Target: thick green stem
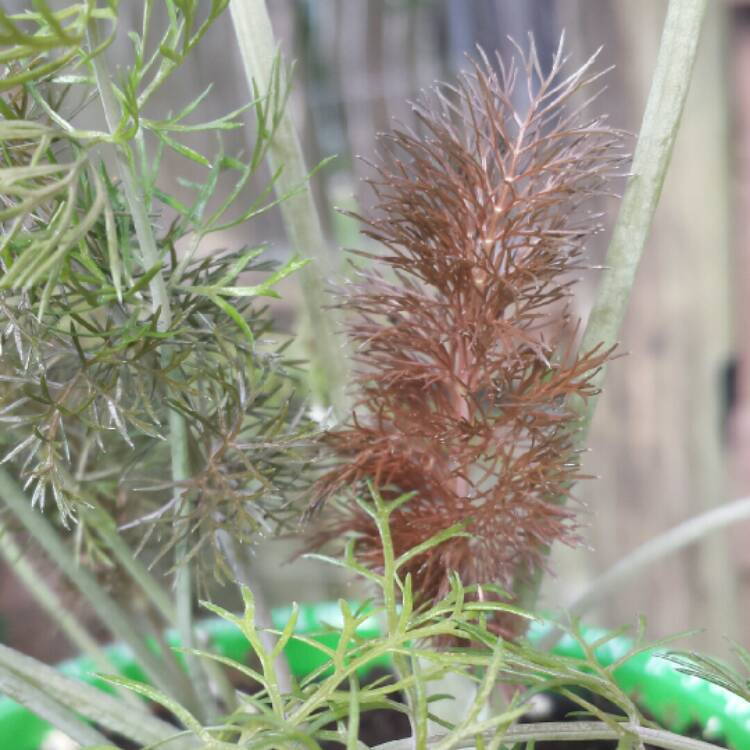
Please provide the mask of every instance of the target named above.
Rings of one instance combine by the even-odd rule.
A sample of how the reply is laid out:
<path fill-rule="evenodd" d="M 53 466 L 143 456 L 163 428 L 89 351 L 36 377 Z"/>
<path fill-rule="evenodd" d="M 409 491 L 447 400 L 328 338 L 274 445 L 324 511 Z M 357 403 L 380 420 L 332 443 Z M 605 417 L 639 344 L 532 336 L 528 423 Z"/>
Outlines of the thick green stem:
<path fill-rule="evenodd" d="M 342 417 L 346 411 L 345 387 L 347 366 L 342 347 L 335 341 L 331 315 L 325 311 L 329 301 L 321 278 L 331 273 L 334 268 L 307 179 L 308 171 L 291 115 L 287 109 L 282 115 L 269 150 L 267 159 L 272 173 L 281 170 L 275 185 L 277 196 L 290 196 L 279 205 L 291 244 L 297 253 L 317 261 L 301 270 L 301 277 L 311 364 L 311 386 L 314 396 L 322 405 L 333 408 L 335 414 Z M 262 96 L 273 93 L 276 66 L 281 64 L 265 0 L 231 0 L 230 9 L 248 84 Z M 286 86 L 282 69 L 280 75 L 281 87 Z"/>
<path fill-rule="evenodd" d="M 154 577 L 148 569 L 134 554 L 132 550 L 119 534 L 114 522 L 108 514 L 89 497 L 87 501 L 91 506 L 91 510 L 87 511 L 87 520 L 95 528 L 106 545 L 139 588 L 146 596 L 170 626 L 178 622 L 176 608 L 165 590 Z M 233 708 L 235 703 L 234 692 L 219 665 L 209 661 L 202 661 L 201 665 L 221 695 L 226 707 Z M 163 654 L 173 662 L 173 666 L 179 669 L 179 665 L 168 646 L 160 643 Z M 202 650 L 207 650 L 208 646 L 207 639 L 197 632 L 194 639 Z"/>
<path fill-rule="evenodd" d="M 583 336 L 581 351 L 586 352 L 599 345 L 608 348 L 617 344 L 637 270 L 644 251 L 667 172 L 689 88 L 708 0 L 670 0 L 662 34 L 655 70 L 633 159 L 631 172 L 615 226 L 605 262 L 606 270 Z M 541 572 L 528 579 L 526 570 L 520 572 L 515 590 L 516 598 L 526 609 L 535 607 L 541 580 Z M 585 443 L 598 398 L 592 397 L 585 401 L 577 400 L 571 404 L 580 418 L 580 427 L 575 436 L 576 448 Z M 592 381 L 596 387 L 602 386 L 607 368 L 602 367 Z"/>
<path fill-rule="evenodd" d="M 104 543 L 133 581 L 159 613 L 169 627 L 175 626 L 178 621 L 175 606 L 167 593 L 120 535 L 112 518 L 93 498 L 87 496 L 86 501 L 90 507 L 85 510 L 85 519 L 96 531 Z M 176 683 L 184 678 L 182 667 L 171 648 L 163 639 L 161 628 L 157 628 L 152 634 L 160 649 L 165 662 L 165 670 L 169 670 Z M 129 691 L 126 695 L 133 695 Z M 194 701 L 195 705 L 200 705 Z"/>

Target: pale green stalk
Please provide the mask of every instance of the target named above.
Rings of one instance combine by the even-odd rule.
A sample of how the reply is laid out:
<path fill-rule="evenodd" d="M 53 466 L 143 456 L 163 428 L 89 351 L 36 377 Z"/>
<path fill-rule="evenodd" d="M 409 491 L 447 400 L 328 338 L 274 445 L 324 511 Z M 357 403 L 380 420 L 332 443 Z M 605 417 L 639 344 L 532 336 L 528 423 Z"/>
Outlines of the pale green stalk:
<path fill-rule="evenodd" d="M 0 665 L 0 692 L 6 695 L 58 729 L 80 745 L 86 747 L 99 746 L 103 748 L 109 745 L 106 737 L 91 727 L 82 720 L 71 710 L 50 697 L 47 690 L 23 679 L 13 671 Z"/>
<path fill-rule="evenodd" d="M 154 606 L 168 624 L 172 624 L 177 621 L 175 607 L 168 594 L 120 535 L 114 521 L 105 510 L 95 503 L 92 498 L 87 497 L 86 502 L 90 507 L 85 509 L 83 513 L 86 522 L 95 529 L 104 543 L 131 578 Z"/>
<path fill-rule="evenodd" d="M 601 344 L 605 349 L 617 344 L 638 267 L 644 251 L 670 162 L 690 84 L 708 0 L 670 0 L 664 25 L 656 66 L 632 163 L 631 173 L 621 205 L 606 258 L 602 282 L 588 320 L 580 350 L 586 352 Z M 575 405 L 583 423 L 577 439 L 579 446 L 585 442 L 598 399 L 594 397 Z M 592 381 L 595 386 L 602 386 L 607 366 L 601 368 Z"/>
<path fill-rule="evenodd" d="M 750 498 L 744 498 L 726 504 L 689 519 L 639 546 L 595 579 L 588 587 L 567 609 L 571 616 L 580 616 L 620 588 L 639 573 L 647 569 L 653 569 L 653 565 L 668 556 L 702 539 L 713 532 L 750 518 Z"/>
<path fill-rule="evenodd" d="M 85 521 L 97 532 L 104 543 L 133 581 L 161 615 L 165 622 L 172 627 L 177 622 L 177 615 L 172 601 L 164 589 L 126 543 L 118 531 L 115 522 L 103 508 L 91 496 L 85 496 L 86 508 L 82 511 Z M 181 681 L 183 677 L 182 668 L 173 651 L 164 640 L 161 630 L 157 629 L 154 634 L 155 639 L 165 660 L 165 669 L 168 669 L 176 681 Z M 126 695 L 133 697 L 131 692 L 125 691 Z M 207 664 L 205 668 L 210 669 L 214 666 Z"/>
<path fill-rule="evenodd" d="M 50 618 L 80 653 L 87 655 L 102 673 L 116 672 L 115 667 L 97 643 L 69 609 L 60 599 L 56 592 L 48 586 L 44 578 L 26 558 L 10 532 L 0 523 L 0 554 L 38 604 L 46 611 Z M 131 692 L 117 688 L 123 699 L 134 705 L 139 705 L 139 701 Z"/>
<path fill-rule="evenodd" d="M 164 589 L 121 537 L 112 518 L 89 497 L 86 501 L 91 505 L 91 509 L 86 512 L 87 520 L 97 531 L 104 542 L 127 573 L 170 625 L 179 622 L 174 604 Z M 226 706 L 234 706 L 234 692 L 223 671 L 210 661 L 203 661 L 202 667 L 220 692 Z M 193 640 L 198 640 L 200 649 L 206 650 L 207 640 L 197 631 Z M 167 658 L 172 657 L 172 652 L 165 644 L 162 650 Z M 175 665 L 179 669 L 178 663 L 173 659 Z"/>
<path fill-rule="evenodd" d="M 171 693 L 177 687 L 165 681 L 162 663 L 137 635 L 137 628 L 120 606 L 103 590 L 94 577 L 79 565 L 70 550 L 46 518 L 37 510 L 33 509 L 24 493 L 4 468 L 0 467 L 0 496 L 7 507 L 87 600 L 96 614 L 113 636 L 127 644 L 132 650 L 137 660 L 154 684 Z M 186 699 L 184 690 L 176 691 Z"/>
<path fill-rule="evenodd" d="M 655 563 L 702 539 L 715 531 L 750 518 L 750 498 L 743 498 L 710 510 L 687 520 L 641 545 L 621 559 L 597 578 L 564 610 L 569 617 L 580 617 L 632 580 L 637 574 L 645 570 L 652 569 Z M 565 632 L 556 625 L 540 642 L 538 648 L 550 651 Z"/>
<path fill-rule="evenodd" d="M 89 656 L 96 664 L 98 668 L 105 672 L 114 671 L 114 667 L 108 660 L 96 641 L 92 638 L 84 627 L 63 604 L 56 592 L 47 585 L 44 579 L 27 559 L 8 530 L 3 527 L 0 533 L 0 553 L 10 568 L 23 583 L 25 587 L 35 600 L 47 613 L 78 651 Z"/>
<path fill-rule="evenodd" d="M 333 333 L 332 316 L 324 307 L 330 303 L 321 278 L 333 272 L 334 268 L 307 178 L 308 172 L 297 133 L 290 112 L 286 107 L 267 153 L 267 158 L 272 175 L 281 170 L 274 186 L 277 196 L 290 196 L 281 202 L 280 208 L 290 241 L 298 255 L 316 260 L 301 270 L 301 280 L 307 327 L 305 338 L 309 346 L 312 395 L 322 406 L 331 407 L 337 417 L 343 417 L 347 410 L 345 394 L 347 364 L 341 345 L 337 344 Z M 230 10 L 251 95 L 274 95 L 274 74 L 278 71 L 282 91 L 286 85 L 283 68 L 279 70 L 280 58 L 265 0 L 230 0 Z"/>
<path fill-rule="evenodd" d="M 134 224 L 145 271 L 161 262 L 160 256 L 142 191 L 138 189 L 138 179 L 134 167 L 124 144 L 115 144 L 121 181 Z M 187 538 L 176 547 L 177 566 L 176 579 L 176 605 L 177 625 L 184 647 L 195 648 L 192 609 L 192 577 L 189 563 L 181 564 L 180 558 L 184 557 L 188 542 Z M 184 417 L 172 409 L 169 414 L 170 442 L 172 457 L 172 478 L 175 483 L 183 482 L 189 478 L 188 444 L 188 432 Z M 115 133 L 122 117 L 122 112 L 114 93 L 104 53 L 100 53 L 93 58 L 94 71 L 107 123 L 111 133 Z M 218 710 L 212 695 L 205 672 L 196 658 L 189 654 L 186 659 L 190 676 L 190 687 L 197 695 L 198 716 L 207 718 L 216 714 Z M 159 310 L 159 323 L 161 330 L 167 330 L 172 319 L 170 301 L 162 272 L 156 274 L 150 283 L 154 308 Z M 90 33 L 93 48 L 98 42 L 97 21 L 90 23 Z M 183 490 L 176 488 L 175 492 L 181 494 Z M 178 505 L 182 514 L 187 511 Z"/>
<path fill-rule="evenodd" d="M 120 734 L 141 744 L 150 744 L 166 740 L 176 733 L 175 727 L 152 715 L 146 705 L 137 698 L 135 705 L 129 704 L 94 687 L 62 675 L 57 669 L 0 644 L 0 672 L 9 682 L 14 675 L 29 686 L 42 692 L 52 701 L 58 702 L 64 709 L 74 711 L 97 723 L 106 729 Z M 63 732 L 65 728 L 55 720 L 54 725 Z"/>
<path fill-rule="evenodd" d="M 644 251 L 671 158 L 690 84 L 708 0 L 670 0 L 664 25 L 654 74 L 632 163 L 631 172 L 607 253 L 602 281 L 583 336 L 581 351 L 586 352 L 600 345 L 605 349 L 616 345 L 640 261 Z M 528 580 L 528 570 L 517 574 L 516 600 L 527 609 L 534 609 L 541 581 L 541 571 Z M 576 447 L 584 446 L 598 398 L 592 396 L 585 401 L 576 399 L 571 404 L 581 420 L 575 438 Z M 602 366 L 591 381 L 596 388 L 603 384 L 607 366 Z"/>

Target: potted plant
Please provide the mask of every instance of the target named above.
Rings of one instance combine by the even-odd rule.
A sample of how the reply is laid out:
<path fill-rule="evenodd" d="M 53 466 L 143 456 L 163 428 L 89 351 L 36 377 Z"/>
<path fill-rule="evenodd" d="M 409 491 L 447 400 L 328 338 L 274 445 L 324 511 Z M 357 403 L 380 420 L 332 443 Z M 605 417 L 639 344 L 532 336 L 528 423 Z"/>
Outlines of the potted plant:
<path fill-rule="evenodd" d="M 44 607 L 60 612 L 59 597 L 15 549 L 22 544 L 41 550 L 80 592 L 120 646 L 103 649 L 68 610 L 60 626 L 88 658 L 57 671 L 4 646 L 0 647 L 0 690 L 84 748 L 364 748 L 361 730 L 371 712 L 387 709 L 405 718 L 405 737 L 382 748 L 538 747 L 544 741 L 614 741 L 618 747 L 708 748 L 712 745 L 647 725 L 633 699 L 647 682 L 663 692 L 664 661 L 644 644 L 570 626 L 554 652 L 544 648 L 533 592 L 550 544 L 573 540 L 574 515 L 562 502 L 580 473 L 576 457 L 610 355 L 659 191 L 686 92 L 705 1 L 671 0 L 653 89 L 610 253 L 611 266 L 578 353 L 559 333 L 562 309 L 590 227 L 579 210 L 622 162 L 619 133 L 569 107 L 574 95 L 598 78 L 593 61 L 566 74 L 562 44 L 550 75 L 541 74 L 533 45 L 495 63 L 480 58 L 460 82 L 419 106 L 424 133 L 395 132 L 375 180 L 379 204 L 364 221 L 368 233 L 385 247 L 337 298 L 357 350 L 354 360 L 354 406 L 349 415 L 322 287 L 310 259 L 297 256 L 283 265 L 265 262 L 260 247 L 201 254 L 203 240 L 281 203 L 290 237 L 302 252 L 324 248 L 292 124 L 284 109 L 288 74 L 278 58 L 262 0 L 147 0 L 127 68 L 111 65 L 119 6 L 114 1 L 86 0 L 55 11 L 41 0 L 19 17 L 0 11 L 7 47 L 0 99 L 3 186 L 0 303 L 2 322 L 0 495 L 5 505 L 3 550 Z M 306 508 L 309 549 L 333 543 L 335 552 L 311 556 L 347 569 L 375 594 L 360 605 L 342 600 L 331 610 L 267 612 L 256 597 L 246 547 L 260 531 L 282 530 Z M 193 124 L 207 91 L 173 114 L 158 112 L 156 99 L 223 13 L 230 10 L 254 95 L 249 107 Z M 332 410 L 338 423 L 323 431 L 307 417 L 299 373 L 259 298 L 276 296 L 275 285 L 292 273 L 304 275 L 305 305 L 315 333 L 309 381 L 315 405 Z M 255 114 L 256 138 L 249 156 L 203 155 L 190 143 L 192 133 L 238 128 L 246 110 Z M 219 618 L 198 627 L 194 618 L 197 593 L 206 574 L 242 583 L 243 612 L 237 615 L 206 600 L 203 609 Z M 577 723 L 524 721 L 533 697 L 546 690 L 565 696 L 589 716 Z M 184 180 L 181 194 L 163 183 L 159 165 L 167 150 L 203 170 L 202 179 Z M 725 710 L 723 736 L 740 748 L 748 727 L 733 724 L 726 691 L 705 711 Z M 682 670 L 697 670 L 731 690 L 738 686 L 711 662 L 676 657 Z M 266 160 L 271 166 L 270 184 L 248 209 L 242 192 Z M 512 105 L 513 87 L 529 85 L 531 104 L 523 116 Z M 106 127 L 81 120 L 81 106 L 96 100 Z M 101 582 L 102 570 L 116 570 L 124 596 L 115 597 Z M 461 711 L 452 711 L 437 686 L 447 679 Z M 5 742 L 31 750 L 38 738 L 10 735 Z M 665 722 L 671 705 L 652 700 L 652 714 Z M 394 674 L 367 680 L 373 667 L 385 663 Z M 70 677 L 76 671 L 97 680 L 97 689 Z"/>

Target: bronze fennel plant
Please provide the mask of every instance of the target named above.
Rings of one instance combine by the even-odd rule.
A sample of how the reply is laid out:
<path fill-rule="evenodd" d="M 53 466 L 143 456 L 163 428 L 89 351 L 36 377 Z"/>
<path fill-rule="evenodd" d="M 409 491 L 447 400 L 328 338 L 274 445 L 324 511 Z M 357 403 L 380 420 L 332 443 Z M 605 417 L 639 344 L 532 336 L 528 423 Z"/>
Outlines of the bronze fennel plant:
<path fill-rule="evenodd" d="M 337 496 L 316 542 L 355 532 L 358 559 L 375 568 L 382 568 L 380 540 L 371 518 L 349 499 L 368 477 L 386 498 L 412 492 L 414 497 L 391 516 L 393 546 L 400 555 L 460 521 L 467 531 L 411 559 L 409 567 L 417 597 L 437 602 L 450 589 L 450 571 L 457 571 L 464 585 L 492 584 L 511 590 L 515 576 L 532 572 L 543 563 L 545 550 L 556 541 L 576 542 L 575 512 L 559 503 L 581 474 L 573 440 L 577 419 L 570 400 L 596 394 L 591 378 L 612 353 L 602 345 L 576 354 L 568 304 L 576 280 L 573 274 L 585 267 L 584 245 L 599 226 L 586 207 L 602 193 L 622 162 L 622 134 L 606 125 L 604 118 L 585 119 L 580 100 L 601 75 L 593 71 L 594 57 L 577 71 L 567 73 L 561 45 L 548 72 L 543 72 L 534 45 L 508 63 L 481 56 L 455 86 L 442 85 L 414 108 L 422 132 L 398 130 L 381 138 L 384 154 L 370 183 L 376 198 L 374 210 L 362 219 L 365 234 L 385 247 L 383 254 L 359 253 L 371 262 L 345 290 L 339 303 L 348 316 L 348 333 L 356 352 L 356 405 L 350 420 L 325 437 L 338 459 L 318 482 L 316 504 Z M 496 625 L 507 636 L 522 622 L 505 619 Z M 516 103 L 527 92 L 531 102 L 522 111 Z"/>

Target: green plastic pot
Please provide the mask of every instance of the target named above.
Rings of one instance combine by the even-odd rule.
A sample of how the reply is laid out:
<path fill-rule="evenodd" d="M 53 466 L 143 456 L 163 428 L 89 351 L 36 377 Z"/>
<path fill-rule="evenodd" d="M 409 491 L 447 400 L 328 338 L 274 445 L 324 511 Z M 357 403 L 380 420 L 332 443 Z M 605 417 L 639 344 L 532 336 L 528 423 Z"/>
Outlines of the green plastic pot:
<path fill-rule="evenodd" d="M 614 673 L 621 688 L 637 698 L 642 706 L 659 722 L 678 733 L 696 722 L 703 727 L 707 739 L 722 740 L 736 750 L 746 750 L 750 745 L 750 704 L 717 686 L 681 673 L 655 651 L 640 653 L 623 663 Z M 0 748 L 11 750 L 39 750 L 50 729 L 49 725 L 10 699 L 0 699 Z M 337 602 L 301 606 L 296 631 L 307 635 L 314 634 L 317 640 L 333 647 L 339 638 L 336 632 L 325 632 L 326 624 L 335 628 L 343 624 Z M 241 662 L 248 656 L 249 645 L 239 630 L 231 623 L 216 619 L 200 624 L 219 654 Z M 291 641 L 285 651 L 291 670 L 296 677 L 303 677 L 322 665 L 326 658 L 319 650 L 298 641 Z M 111 689 L 95 676 L 97 669 L 90 659 L 81 657 L 63 662 L 58 668 L 66 675 L 97 685 L 106 690 Z M 106 648 L 108 657 L 122 674 L 132 679 L 144 680 L 144 676 L 134 661 L 130 650 L 118 644 Z M 619 637 L 609 640 L 596 650 L 596 657 L 602 665 L 610 665 L 629 652 L 633 644 L 628 638 Z M 556 646 L 555 653 L 576 658 L 584 657 L 580 646 L 572 637 L 566 636 Z M 271 612 L 274 626 L 281 629 L 290 617 L 290 608 L 280 608 Z M 365 621 L 357 633 L 364 637 L 378 635 L 380 631 L 376 619 Z M 605 630 L 587 629 L 584 633 L 587 642 L 595 643 L 606 636 Z M 548 628 L 537 622 L 528 635 L 533 643 L 543 637 Z M 369 668 L 388 665 L 387 658 L 370 663 Z M 168 634 L 168 641 L 176 645 L 178 640 L 174 634 Z"/>
<path fill-rule="evenodd" d="M 750 746 L 750 703 L 719 686 L 679 671 L 673 663 L 661 657 L 663 650 L 655 649 L 638 653 L 626 661 L 614 671 L 614 678 L 621 689 L 630 695 L 663 726 L 678 734 L 695 724 L 701 725 L 706 741 L 722 741 L 734 750 L 747 750 Z M 602 640 L 603 645 L 594 650 L 597 660 L 603 667 L 613 664 L 633 649 L 633 641 L 624 637 L 606 638 L 607 630 L 586 627 L 582 632 L 587 643 L 594 644 Z M 583 649 L 575 639 L 566 635 L 558 643 L 554 650 L 556 654 L 577 658 L 584 658 Z M 548 632 L 549 626 L 539 622 L 533 623 L 528 636 L 532 642 L 539 641 Z"/>

